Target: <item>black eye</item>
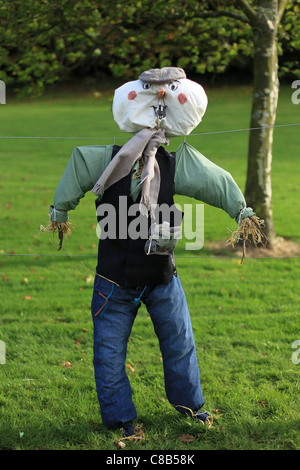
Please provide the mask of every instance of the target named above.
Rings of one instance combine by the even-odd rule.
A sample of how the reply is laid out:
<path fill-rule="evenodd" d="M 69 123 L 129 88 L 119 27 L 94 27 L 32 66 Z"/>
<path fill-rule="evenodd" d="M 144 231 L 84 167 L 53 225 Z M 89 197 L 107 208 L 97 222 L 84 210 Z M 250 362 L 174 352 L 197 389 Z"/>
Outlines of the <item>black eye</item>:
<path fill-rule="evenodd" d="M 151 84 L 149 83 L 143 83 L 142 85 L 143 89 L 147 89 L 146 90 L 151 88 Z"/>
<path fill-rule="evenodd" d="M 168 84 L 169 89 L 173 91 L 177 90 L 179 83 L 178 81 L 175 81 Z"/>

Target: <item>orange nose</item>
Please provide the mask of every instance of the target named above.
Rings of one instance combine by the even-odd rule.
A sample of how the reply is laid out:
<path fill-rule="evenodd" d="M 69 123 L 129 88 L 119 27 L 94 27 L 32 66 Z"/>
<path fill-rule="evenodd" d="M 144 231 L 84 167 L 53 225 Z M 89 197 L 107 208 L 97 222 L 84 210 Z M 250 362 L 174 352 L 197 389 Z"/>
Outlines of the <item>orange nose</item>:
<path fill-rule="evenodd" d="M 162 87 L 158 93 L 158 98 L 161 99 L 163 98 L 165 94 L 165 91 Z"/>

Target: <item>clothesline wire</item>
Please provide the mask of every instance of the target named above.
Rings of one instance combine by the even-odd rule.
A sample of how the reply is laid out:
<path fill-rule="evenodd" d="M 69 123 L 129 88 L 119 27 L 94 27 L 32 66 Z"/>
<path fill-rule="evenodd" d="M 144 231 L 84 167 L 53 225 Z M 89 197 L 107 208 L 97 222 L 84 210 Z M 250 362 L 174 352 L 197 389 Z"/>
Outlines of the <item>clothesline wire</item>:
<path fill-rule="evenodd" d="M 0 253 L 0 255 L 5 256 L 20 256 L 43 257 L 63 257 L 72 258 L 76 257 L 85 258 L 97 258 L 97 255 L 77 255 L 69 254 L 65 255 L 61 254 L 46 254 L 34 253 L 36 254 L 30 253 L 25 254 L 23 253 Z M 177 255 L 175 259 L 192 259 L 196 260 L 205 259 L 230 259 L 234 261 L 239 259 L 238 257 L 224 256 L 183 256 Z M 300 256 L 292 257 L 263 257 L 257 256 L 259 257 L 253 257 L 247 258 L 247 260 L 258 259 L 267 259 L 271 260 L 276 259 L 300 259 Z"/>
<path fill-rule="evenodd" d="M 126 140 L 126 138 L 116 137 L 70 137 L 62 136 L 58 137 L 50 136 L 0 136 L 0 139 L 60 139 L 71 140 L 75 139 L 80 140 L 113 140 L 114 143 L 117 140 Z M 270 126 L 236 129 L 217 131 L 199 133 L 191 134 L 188 137 L 193 137 L 198 136 L 209 135 L 238 132 L 258 130 L 264 128 L 275 128 L 286 127 L 299 126 L 300 123 L 292 123 L 288 124 L 285 124 Z M 86 258 L 91 257 L 95 259 L 96 255 L 73 255 L 51 254 L 44 254 L 36 253 L 38 254 L 10 253 L 0 253 L 0 255 L 5 256 L 23 256 L 46 257 L 67 257 L 69 258 L 76 257 Z M 183 256 L 177 256 L 177 258 L 194 259 L 230 259 L 234 260 L 237 258 L 226 256 L 201 256 L 197 257 Z M 300 257 L 251 257 L 250 259 L 300 259 Z M 183 138 L 185 142 L 187 137 Z"/>
<path fill-rule="evenodd" d="M 127 140 L 127 137 L 80 137 L 58 136 L 0 136 L 0 139 L 47 139 L 52 140 L 50 139 L 75 140 L 113 140 L 114 143 L 117 140 Z M 271 126 L 266 126 L 247 128 L 236 129 L 216 131 L 207 132 L 199 133 L 194 133 L 184 137 L 184 141 L 187 138 L 199 136 L 220 134 L 237 132 L 250 131 L 265 129 L 286 127 L 299 126 L 300 123 L 291 123 L 289 124 L 282 124 Z"/>

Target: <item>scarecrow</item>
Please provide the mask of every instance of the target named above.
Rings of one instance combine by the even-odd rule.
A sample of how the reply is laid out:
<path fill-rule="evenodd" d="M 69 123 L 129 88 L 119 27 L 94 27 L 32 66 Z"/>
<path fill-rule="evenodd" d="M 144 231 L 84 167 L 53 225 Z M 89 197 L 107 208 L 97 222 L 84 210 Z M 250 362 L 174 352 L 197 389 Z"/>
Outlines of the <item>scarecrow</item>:
<path fill-rule="evenodd" d="M 191 322 L 186 299 L 175 264 L 174 251 L 178 238 L 182 216 L 180 211 L 171 211 L 167 222 L 157 209 L 164 205 L 174 207 L 174 194 L 185 195 L 222 209 L 238 222 L 238 229 L 231 235 L 233 244 L 242 237 L 244 243 L 251 234 L 255 243 L 262 238 L 261 223 L 251 208 L 247 207 L 242 193 L 229 173 L 213 163 L 184 140 L 175 153 L 169 153 L 165 148 L 169 138 L 188 135 L 201 121 L 207 106 L 207 96 L 201 85 L 188 79 L 183 69 L 174 66 L 144 71 L 137 80 L 126 83 L 115 91 L 113 103 L 114 119 L 122 131 L 132 133 L 133 137 L 121 147 L 115 145 L 83 146 L 74 149 L 54 196 L 54 205 L 50 206 L 50 219 L 47 231 L 58 232 L 61 250 L 64 234 L 69 235 L 71 228 L 67 211 L 74 210 L 86 192 L 91 191 L 96 195 L 97 217 L 101 231 L 91 310 L 94 328 L 94 367 L 96 387 L 103 424 L 110 428 L 123 428 L 126 436 L 134 436 L 134 421 L 137 415 L 125 366 L 128 339 L 141 302 L 145 304 L 153 323 L 162 354 L 166 395 L 176 410 L 202 423 L 210 419 L 210 413 L 203 411 L 204 401 Z M 129 228 L 143 225 L 146 220 L 147 230 L 134 236 Z M 104 215 L 110 207 L 115 215 L 112 231 L 109 217 Z"/>

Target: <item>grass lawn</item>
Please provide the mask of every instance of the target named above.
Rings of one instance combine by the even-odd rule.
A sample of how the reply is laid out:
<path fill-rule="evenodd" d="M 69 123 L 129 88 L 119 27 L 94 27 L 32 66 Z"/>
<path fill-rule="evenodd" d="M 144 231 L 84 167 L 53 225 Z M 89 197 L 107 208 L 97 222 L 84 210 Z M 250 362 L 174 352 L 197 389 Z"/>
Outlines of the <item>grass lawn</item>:
<path fill-rule="evenodd" d="M 0 250 L 0 339 L 6 346 L 5 364 L 0 364 L 0 449 L 97 449 L 116 450 L 115 439 L 122 437 L 120 431 L 107 431 L 101 423 L 94 382 L 92 355 L 93 334 L 90 305 L 97 250 L 96 221 L 93 195 L 88 193 L 70 217 L 76 228 L 59 254 L 46 233 L 39 232 L 40 224 L 46 225 L 55 190 L 74 146 L 111 144 L 114 137 L 120 145 L 129 138 L 118 129 L 112 118 L 110 96 L 104 94 L 98 101 L 91 95 L 56 94 L 31 102 L 9 101 L 1 107 L 1 136 L 68 136 L 74 139 L 0 139 L 0 209 L 1 227 Z M 205 244 L 200 252 L 185 252 L 183 239 L 176 250 L 178 271 L 188 299 L 197 348 L 205 406 L 214 416 L 213 426 L 209 429 L 176 412 L 166 400 L 160 351 L 147 310 L 142 306 L 136 320 L 128 346 L 127 368 L 138 413 L 137 423 L 142 423 L 147 437 L 140 443 L 127 442 L 125 450 L 266 450 L 299 450 L 299 413 L 300 365 L 292 361 L 294 341 L 299 340 L 300 259 L 246 259 L 242 265 L 236 256 L 216 257 L 209 251 L 208 242 L 225 240 L 236 225 L 222 210 L 205 206 Z M 273 197 L 275 227 L 278 235 L 300 243 L 299 127 L 277 127 L 274 132 Z M 208 90 L 209 106 L 203 122 L 192 134 L 247 128 L 250 120 L 251 90 L 247 87 Z M 248 132 L 188 136 L 187 141 L 216 163 L 229 171 L 243 190 L 245 184 Z M 299 107 L 291 102 L 291 88 L 282 87 L 276 124 L 298 123 Z M 184 433 L 193 436 L 192 442 L 183 442 L 177 438 Z M 170 151 L 175 150 L 181 138 L 170 141 Z M 184 198 L 176 198 L 180 204 L 188 201 Z"/>

